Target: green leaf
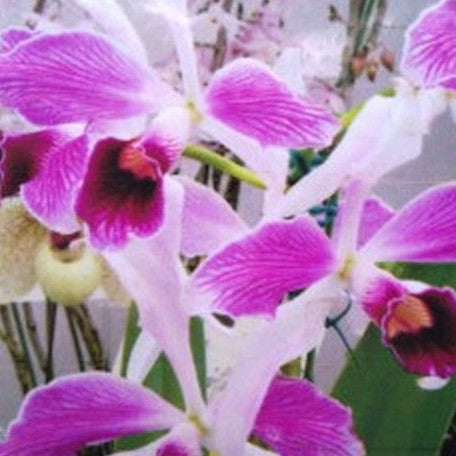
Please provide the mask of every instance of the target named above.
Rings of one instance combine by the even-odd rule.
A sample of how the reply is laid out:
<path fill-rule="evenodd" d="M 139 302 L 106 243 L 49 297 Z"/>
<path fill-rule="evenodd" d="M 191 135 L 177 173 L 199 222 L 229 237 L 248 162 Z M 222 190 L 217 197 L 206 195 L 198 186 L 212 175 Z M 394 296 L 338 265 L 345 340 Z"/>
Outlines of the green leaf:
<path fill-rule="evenodd" d="M 416 381 L 418 377 L 403 371 L 380 341 L 379 330 L 372 324 L 355 350 L 355 355 L 359 368 L 353 361 L 349 362 L 338 381 L 333 391 L 333 396 L 352 408 L 357 433 L 366 446 L 368 456 L 433 456 L 437 454 L 451 421 L 455 409 L 456 399 L 456 380 L 452 380 L 449 384 L 440 390 L 426 391 L 418 387 Z"/>
<path fill-rule="evenodd" d="M 183 409 L 184 403 L 180 386 L 176 376 L 166 356 L 162 353 L 148 374 L 143 384 L 179 408 Z M 201 319 L 197 317 L 193 317 L 190 321 L 190 342 L 195 363 L 199 382 L 204 397 L 205 396 L 206 386 L 206 373 L 205 340 L 203 323 Z M 126 368 L 131 351 L 140 332 L 138 325 L 138 312 L 133 304 L 129 311 L 125 337 L 121 371 L 123 376 L 125 376 Z M 124 451 L 136 449 L 147 444 L 163 435 L 163 432 L 153 432 L 119 439 L 115 443 L 115 451 Z"/>

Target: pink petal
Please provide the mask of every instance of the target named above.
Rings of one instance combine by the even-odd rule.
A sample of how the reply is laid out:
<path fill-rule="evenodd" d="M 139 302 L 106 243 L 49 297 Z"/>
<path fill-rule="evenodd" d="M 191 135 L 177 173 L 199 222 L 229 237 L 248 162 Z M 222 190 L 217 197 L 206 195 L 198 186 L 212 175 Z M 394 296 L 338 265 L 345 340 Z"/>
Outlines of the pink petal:
<path fill-rule="evenodd" d="M 322 454 L 330 454 L 336 456 L 357 456 L 365 454 L 363 446 L 352 430 L 352 418 L 350 410 L 335 400 L 325 396 L 320 392 L 309 381 L 280 377 L 276 377 L 271 384 L 256 419 L 252 433 L 275 450 L 282 456 L 300 456 L 304 453 L 308 456 L 318 456 Z"/>
<path fill-rule="evenodd" d="M 37 219 L 51 230 L 63 233 L 71 233 L 81 229 L 76 219 L 73 207 L 75 202 L 76 191 L 84 175 L 88 157 L 88 138 L 84 135 L 67 142 L 60 147 L 50 149 L 47 154 L 42 157 L 40 168 L 34 178 L 23 185 L 21 193 L 26 206 Z"/>
<path fill-rule="evenodd" d="M 157 111 L 169 103 L 170 89 L 158 80 L 156 76 L 138 64 L 100 35 L 84 32 L 68 32 L 55 35 L 40 35 L 25 42 L 0 58 L 0 99 L 5 106 L 15 108 L 29 120 L 37 124 L 48 125 L 103 119 L 116 119 L 128 117 L 150 111 Z"/>
<path fill-rule="evenodd" d="M 114 438 L 154 430 L 166 429 L 183 420 L 183 414 L 151 391 L 128 381 L 106 373 L 92 373 L 63 377 L 43 387 L 39 387 L 29 394 L 20 411 L 18 419 L 14 421 L 8 430 L 6 441 L 0 445 L 0 455 L 5 456 L 29 455 L 34 456 L 62 455 L 67 456 L 73 455 L 86 444 L 97 442 L 108 441 Z"/>
<path fill-rule="evenodd" d="M 233 209 L 229 205 L 219 194 L 205 186 L 201 185 L 190 179 L 183 177 L 179 177 L 178 180 L 183 185 L 185 192 L 184 203 L 182 241 L 181 252 L 187 256 L 206 255 L 214 251 L 235 238 L 247 233 L 248 228 Z"/>
<path fill-rule="evenodd" d="M 428 288 L 418 294 L 405 292 L 401 296 L 391 299 L 388 303 L 388 308 L 381 322 L 383 341 L 391 350 L 400 364 L 408 371 L 423 375 L 431 375 L 446 378 L 456 374 L 456 294 L 451 288 Z"/>
<path fill-rule="evenodd" d="M 88 164 L 87 172 L 76 202 L 76 211 L 83 221 L 88 225 L 92 244 L 98 248 L 113 247 L 120 247 L 133 235 L 141 237 L 147 237 L 159 229 L 163 222 L 164 214 L 164 202 L 162 173 L 159 162 L 149 155 L 148 146 L 129 141 L 122 141 L 111 137 L 98 142 Z"/>
<path fill-rule="evenodd" d="M 240 132 L 256 139 L 263 145 L 274 145 L 288 147 L 320 147 L 330 144 L 339 126 L 335 118 L 323 108 L 303 100 L 289 90 L 285 83 L 281 82 L 268 67 L 252 59 L 240 59 L 226 65 L 222 69 L 215 73 L 205 93 L 205 97 L 209 113 L 219 120 Z"/>
<path fill-rule="evenodd" d="M 369 197 L 364 204 L 359 228 L 358 239 L 358 246 L 362 246 L 388 221 L 394 216 L 394 210 L 377 197 Z"/>
<path fill-rule="evenodd" d="M 456 55 L 454 51 L 456 44 L 456 0 L 444 0 L 422 12 L 418 19 L 411 26 L 407 31 L 401 66 L 401 71 L 412 79 L 415 84 L 426 87 L 432 87 L 439 86 L 451 89 L 456 89 Z"/>
<path fill-rule="evenodd" d="M 389 221 L 378 230 L 362 249 L 362 253 L 373 261 L 408 261 L 431 262 L 454 262 L 456 258 L 456 220 L 454 216 L 456 209 L 456 184 L 445 184 L 426 191 L 410 202 Z"/>
<path fill-rule="evenodd" d="M 1 143 L 1 159 L 0 163 L 1 185 L 1 198 L 16 195 L 19 191 L 21 186 L 32 179 L 38 174 L 45 158 L 52 150 L 61 148 L 69 138 L 62 133 L 56 130 L 43 130 L 38 132 L 7 136 L 5 140 Z"/>
<path fill-rule="evenodd" d="M 37 33 L 28 29 L 22 28 L 10 28 L 5 30 L 0 33 L 0 54 L 5 53 L 10 51 L 19 44 L 35 35 Z"/>
<path fill-rule="evenodd" d="M 304 288 L 332 271 L 335 265 L 334 255 L 329 241 L 325 234 L 307 216 L 290 221 L 274 222 L 262 226 L 255 232 L 230 244 L 210 258 L 198 269 L 193 278 L 193 290 L 201 295 L 201 302 L 194 298 L 192 305 L 200 311 L 220 312 L 235 317 L 242 315 L 260 314 L 274 316 L 277 307 L 287 292 Z"/>

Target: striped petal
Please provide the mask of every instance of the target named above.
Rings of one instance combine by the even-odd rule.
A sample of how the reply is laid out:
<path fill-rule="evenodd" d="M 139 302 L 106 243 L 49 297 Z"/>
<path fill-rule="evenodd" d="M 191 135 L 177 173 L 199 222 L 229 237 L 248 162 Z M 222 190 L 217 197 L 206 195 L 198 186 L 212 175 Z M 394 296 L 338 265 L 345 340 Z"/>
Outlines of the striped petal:
<path fill-rule="evenodd" d="M 53 125 L 75 122 L 86 122 L 91 120 L 124 118 L 148 112 L 156 112 L 170 102 L 171 90 L 152 73 L 133 60 L 101 35 L 85 32 L 69 32 L 53 35 L 40 35 L 28 40 L 0 58 L 0 99 L 5 106 L 16 109 L 33 123 L 44 125 Z"/>
<path fill-rule="evenodd" d="M 277 307 L 286 293 L 306 287 L 330 272 L 334 269 L 335 261 L 329 240 L 320 228 L 316 226 L 312 220 L 305 216 L 291 221 L 274 222 L 262 226 L 253 233 L 228 245 L 205 262 L 194 275 L 191 289 L 196 295 L 189 299 L 195 312 L 219 312 L 235 317 L 246 315 L 259 314 L 273 316 Z"/>
<path fill-rule="evenodd" d="M 148 389 L 109 374 L 101 373 L 91 373 L 63 377 L 46 386 L 35 389 L 26 399 L 22 406 L 18 417 L 8 429 L 6 441 L 0 445 L 0 456 L 16 456 L 20 454 L 29 456 L 72 455 L 86 444 L 108 441 L 117 437 L 168 428 L 183 420 L 183 414 Z"/>
<path fill-rule="evenodd" d="M 281 377 L 276 377 L 271 384 L 256 419 L 252 433 L 275 450 L 282 456 L 301 456 L 304 451 L 306 456 L 318 456 L 324 454 L 339 456 L 359 456 L 365 454 L 363 446 L 354 433 L 352 427 L 352 418 L 350 410 L 335 400 L 324 396 L 310 381 Z"/>
<path fill-rule="evenodd" d="M 418 19 L 411 25 L 407 32 L 401 65 L 401 71 L 412 79 L 415 84 L 428 88 L 438 86 L 456 90 L 456 0 L 443 0 L 422 12 Z"/>
<path fill-rule="evenodd" d="M 407 261 L 430 262 L 454 262 L 456 258 L 456 220 L 454 216 L 456 209 L 456 184 L 451 183 L 438 186 L 426 191 L 414 199 L 379 229 L 361 250 L 362 254 L 374 261 Z"/>
<path fill-rule="evenodd" d="M 271 145 L 289 147 L 321 147 L 329 144 L 338 129 L 338 121 L 322 107 L 305 101 L 290 91 L 284 82 L 279 80 L 268 67 L 252 59 L 240 59 L 226 65 L 222 69 L 215 73 L 206 91 L 205 96 L 208 110 L 211 115 L 236 130 L 259 141 L 264 146 Z"/>

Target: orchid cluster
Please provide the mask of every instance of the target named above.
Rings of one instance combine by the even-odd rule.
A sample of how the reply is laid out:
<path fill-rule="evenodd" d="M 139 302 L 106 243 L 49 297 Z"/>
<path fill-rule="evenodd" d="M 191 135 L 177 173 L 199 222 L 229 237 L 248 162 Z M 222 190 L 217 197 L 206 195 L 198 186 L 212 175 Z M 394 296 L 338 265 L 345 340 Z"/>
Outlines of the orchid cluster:
<path fill-rule="evenodd" d="M 158 68 L 150 67 L 145 47 L 129 20 L 116 1 L 71 0 L 90 18 L 92 29 L 9 28 L 0 33 L 0 103 L 21 121 L 21 129 L 3 129 L 1 143 L 0 296 L 3 303 L 27 294 L 39 282 L 45 295 L 64 305 L 78 305 L 102 285 L 112 301 L 136 303 L 141 331 L 129 355 L 126 374 L 93 372 L 64 376 L 29 393 L 0 446 L 0 456 L 74 456 L 86 446 L 157 430 L 160 436 L 145 446 L 117 454 L 174 456 L 309 455 L 360 456 L 367 451 L 357 436 L 349 408 L 319 391 L 309 380 L 281 374 L 281 366 L 319 348 L 335 315 L 348 312 L 349 330 L 360 336 L 371 321 L 379 328 L 384 345 L 407 372 L 446 380 L 456 373 L 456 291 L 397 278 L 385 267 L 393 262 L 456 263 L 456 182 L 446 182 L 423 192 L 397 212 L 371 193 L 374 186 L 389 172 L 418 157 L 434 119 L 448 107 L 455 113 L 456 61 L 452 47 L 456 42 L 456 0 L 443 0 L 423 13 L 407 31 L 400 76 L 394 80 L 394 95 L 370 97 L 349 125 L 344 124 L 325 107 L 296 92 L 296 62 L 283 57 L 280 69 L 270 67 L 276 56 L 262 54 L 275 41 L 278 53 L 294 55 L 277 33 L 279 10 L 263 2 L 264 12 L 245 26 L 216 3 L 210 6 L 184 0 L 151 0 L 144 3 L 145 13 L 161 17 L 171 34 L 179 64 L 179 83 L 166 83 Z M 200 147 L 209 155 L 232 165 L 238 175 L 264 189 L 261 220 L 249 227 L 220 194 L 182 173 L 183 154 Z M 230 342 L 241 339 L 240 348 L 222 387 L 209 395 L 200 385 L 190 342 L 190 319 L 196 315 Z M 207 58 L 195 44 L 196 29 L 217 19 L 228 43 L 225 65 L 201 73 L 197 58 Z M 141 384 L 161 353 L 165 353 L 182 391 L 182 409 Z M 326 149 L 324 162 L 290 186 L 287 181 L 291 150 Z M 338 207 L 333 226 L 322 228 L 313 215 L 318 207 L 337 193 Z M 221 157 L 203 148 L 216 143 L 231 154 Z M 235 329 L 244 319 L 255 323 L 242 334 Z"/>

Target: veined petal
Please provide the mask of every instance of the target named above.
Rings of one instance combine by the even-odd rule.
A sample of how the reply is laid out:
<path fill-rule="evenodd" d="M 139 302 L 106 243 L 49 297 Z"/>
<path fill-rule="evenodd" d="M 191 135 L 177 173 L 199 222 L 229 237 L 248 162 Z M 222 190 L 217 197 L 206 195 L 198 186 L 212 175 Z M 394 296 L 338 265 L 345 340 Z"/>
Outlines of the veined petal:
<path fill-rule="evenodd" d="M 330 144 L 339 127 L 337 120 L 322 107 L 303 100 L 289 90 L 285 83 L 279 80 L 269 68 L 263 64 L 252 59 L 240 59 L 228 64 L 216 72 L 210 82 L 205 94 L 205 100 L 210 114 L 239 132 L 257 139 L 263 146 L 270 145 L 289 147 L 320 147 Z"/>
<path fill-rule="evenodd" d="M 35 389 L 23 403 L 18 419 L 9 427 L 6 441 L 0 445 L 0 456 L 20 455 L 41 456 L 52 454 L 73 454 L 86 444 L 105 441 L 118 437 L 149 431 L 169 428 L 183 419 L 183 414 L 148 389 L 112 375 L 103 373 L 92 373 L 63 377 L 46 386 Z"/>
<path fill-rule="evenodd" d="M 1 187 L 1 197 L 13 196 L 19 193 L 20 187 L 27 182 L 31 180 L 39 173 L 44 160 L 52 150 L 61 148 L 69 139 L 68 136 L 56 130 L 43 130 L 37 132 L 7 136 L 0 146 L 1 159 L 0 163 Z"/>
<path fill-rule="evenodd" d="M 164 200 L 163 179 L 160 163 L 152 157 L 147 154 L 148 148 L 134 142 L 118 140 L 114 138 L 108 138 L 98 142 L 88 164 L 87 172 L 76 202 L 76 213 L 88 224 L 92 244 L 97 248 L 118 247 L 124 245 L 130 236 L 146 237 L 158 230 L 163 223 L 164 215 Z"/>
<path fill-rule="evenodd" d="M 34 216 L 49 229 L 62 233 L 71 233 L 79 230 L 79 225 L 75 217 L 74 206 L 76 195 L 76 191 L 82 181 L 86 168 L 89 153 L 88 138 L 84 135 L 70 141 L 60 146 L 49 149 L 41 159 L 40 166 L 33 178 L 22 186 L 21 195 L 27 207 Z"/>
<path fill-rule="evenodd" d="M 22 28 L 10 28 L 5 30 L 0 33 L 0 55 L 10 51 L 16 46 L 20 43 L 32 37 L 36 33 L 28 29 Z"/>
<path fill-rule="evenodd" d="M 364 203 L 359 227 L 358 240 L 358 246 L 362 246 L 388 221 L 394 216 L 394 210 L 383 201 L 377 197 L 369 197 Z"/>
<path fill-rule="evenodd" d="M 126 54 L 100 35 L 86 32 L 69 32 L 53 35 L 40 35 L 24 42 L 0 58 L 0 99 L 5 106 L 15 108 L 29 120 L 37 124 L 48 125 L 103 119 L 118 119 L 158 110 L 169 104 L 173 96 L 170 88 L 160 81 L 152 72 L 129 58 Z"/>
<path fill-rule="evenodd" d="M 259 314 L 273 316 L 278 306 L 286 293 L 306 287 L 331 272 L 335 265 L 335 258 L 329 241 L 324 233 L 310 218 L 302 217 L 291 221 L 274 222 L 263 225 L 255 232 L 228 245 L 208 259 L 194 274 L 191 289 L 195 294 L 190 301 L 195 312 L 220 312 L 235 317 L 246 315 Z"/>
<path fill-rule="evenodd" d="M 408 371 L 424 375 L 431 375 L 446 378 L 456 374 L 456 293 L 448 287 L 440 288 L 430 287 L 419 293 L 411 293 L 406 290 L 399 297 L 391 299 L 388 303 L 387 310 L 381 321 L 381 326 L 383 342 L 388 346 L 400 364 Z"/>
<path fill-rule="evenodd" d="M 89 0 L 73 0 L 78 6 L 86 12 L 95 23 L 99 26 L 128 52 L 139 62 L 147 67 L 147 54 L 143 44 L 134 27 L 116 0 L 106 0 L 103 2 L 96 2 Z"/>
<path fill-rule="evenodd" d="M 3 200 L 0 209 L 0 304 L 16 300 L 30 291 L 36 283 L 36 274 L 34 260 L 41 242 L 45 238 L 46 231 L 25 209 L 19 199 L 13 198 Z"/>
<path fill-rule="evenodd" d="M 178 180 L 184 188 L 184 201 L 182 239 L 181 252 L 187 256 L 206 255 L 214 251 L 235 238 L 247 233 L 248 229 L 246 225 L 224 199 L 219 194 L 205 186 L 185 177 L 178 177 Z"/>
<path fill-rule="evenodd" d="M 456 184 L 450 183 L 435 187 L 424 192 L 409 203 L 388 222 L 379 229 L 361 250 L 362 254 L 374 261 L 400 261 L 439 262 L 454 262 L 456 258 L 456 220 L 454 216 L 456 209 Z"/>
<path fill-rule="evenodd" d="M 352 418 L 350 410 L 337 401 L 326 397 L 309 382 L 304 380 L 281 377 L 276 377 L 270 385 L 267 393 L 256 419 L 252 433 L 275 450 L 282 456 L 300 456 L 305 452 L 306 456 L 317 456 L 323 454 L 338 456 L 359 456 L 365 454 L 363 446 L 354 433 L 352 427 Z"/>
<path fill-rule="evenodd" d="M 324 321 L 334 303 L 333 297 L 337 292 L 337 283 L 332 279 L 319 281 L 295 299 L 279 307 L 276 318 L 266 323 L 246 338 L 243 350 L 228 379 L 227 385 L 219 402 L 209 404 L 214 417 L 213 434 L 208 446 L 217 450 L 224 455 L 242 454 L 246 441 L 254 426 L 256 417 L 273 378 L 282 364 L 303 354 L 320 344 L 324 334 Z"/>
<path fill-rule="evenodd" d="M 417 20 L 411 25 L 406 34 L 406 41 L 404 46 L 401 67 L 401 72 L 411 78 L 415 84 L 427 87 L 441 86 L 451 89 L 456 89 L 456 0 L 443 0 L 433 6 L 423 11 Z"/>

